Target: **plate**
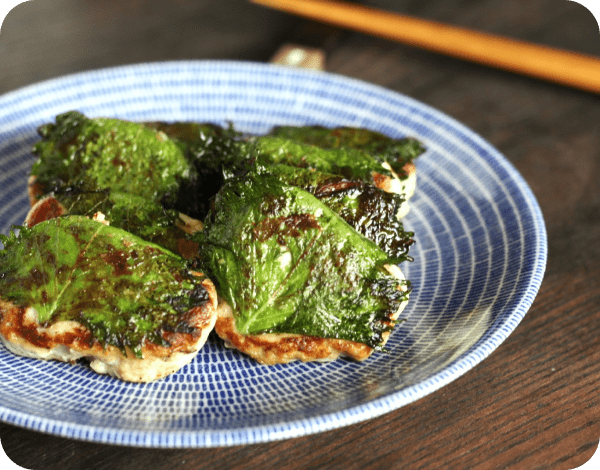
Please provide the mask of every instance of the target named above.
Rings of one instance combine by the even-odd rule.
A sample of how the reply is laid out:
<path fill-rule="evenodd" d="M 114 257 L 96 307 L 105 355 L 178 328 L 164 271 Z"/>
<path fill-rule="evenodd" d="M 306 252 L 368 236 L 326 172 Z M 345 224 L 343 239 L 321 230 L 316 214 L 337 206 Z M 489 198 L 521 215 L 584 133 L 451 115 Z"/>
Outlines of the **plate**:
<path fill-rule="evenodd" d="M 70 75 L 17 90 L 0 97 L 0 233 L 8 233 L 11 224 L 21 224 L 29 208 L 25 184 L 33 159 L 29 150 L 38 139 L 35 128 L 63 112 L 76 109 L 91 117 L 104 116 L 130 120 L 209 121 L 245 132 L 266 133 L 275 125 L 363 126 L 394 137 L 413 136 L 423 141 L 428 150 L 416 161 L 418 185 L 404 226 L 415 232 L 414 262 L 400 265 L 414 287 L 409 304 L 401 316 L 406 320 L 394 331 L 388 343 L 390 354 L 376 354 L 361 364 L 344 359 L 333 362 L 263 366 L 222 345 L 218 339 L 211 339 L 189 366 L 162 380 L 146 384 L 130 384 L 91 372 L 88 367 L 16 357 L 0 346 L 0 420 L 33 430 L 86 441 L 144 447 L 212 447 L 272 441 L 333 429 L 382 415 L 440 389 L 484 360 L 517 326 L 529 308 L 539 288 L 546 264 L 547 242 L 544 221 L 534 195 L 514 167 L 489 143 L 455 120 L 409 97 L 363 82 L 333 74 L 243 62 L 211 61 L 179 61 L 124 66 Z"/>

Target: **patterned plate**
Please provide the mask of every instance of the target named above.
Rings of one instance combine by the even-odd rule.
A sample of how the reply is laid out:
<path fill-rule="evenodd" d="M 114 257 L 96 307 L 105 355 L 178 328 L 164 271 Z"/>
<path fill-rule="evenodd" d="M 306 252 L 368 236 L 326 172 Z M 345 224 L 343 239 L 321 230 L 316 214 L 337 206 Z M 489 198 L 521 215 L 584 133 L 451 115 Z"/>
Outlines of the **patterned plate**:
<path fill-rule="evenodd" d="M 395 137 L 410 135 L 421 139 L 429 149 L 417 162 L 418 188 L 404 225 L 415 232 L 414 261 L 401 266 L 414 287 L 410 302 L 402 315 L 406 320 L 392 335 L 388 344 L 391 354 L 376 354 L 362 364 L 343 359 L 327 364 L 316 363 L 263 366 L 223 346 L 218 339 L 211 339 L 191 364 L 167 378 L 150 384 L 132 384 L 92 373 L 86 365 L 45 362 L 14 356 L 0 345 L 0 420 L 38 431 L 95 442 L 152 447 L 210 447 L 270 441 L 324 431 L 378 416 L 418 399 L 451 382 L 486 358 L 518 326 L 538 291 L 546 264 L 547 244 L 544 222 L 536 200 L 524 180 L 506 159 L 486 141 L 446 115 L 405 96 L 363 82 L 326 73 L 247 63 L 211 61 L 142 64 L 82 73 L 48 81 L 0 96 L 0 232 L 6 234 L 12 224 L 21 224 L 28 209 L 26 179 L 33 160 L 29 150 L 37 138 L 36 127 L 63 112 L 76 109 L 90 116 L 107 116 L 133 120 L 181 120 L 212 121 L 225 126 L 229 121 L 240 131 L 262 134 L 277 124 L 367 127 Z"/>

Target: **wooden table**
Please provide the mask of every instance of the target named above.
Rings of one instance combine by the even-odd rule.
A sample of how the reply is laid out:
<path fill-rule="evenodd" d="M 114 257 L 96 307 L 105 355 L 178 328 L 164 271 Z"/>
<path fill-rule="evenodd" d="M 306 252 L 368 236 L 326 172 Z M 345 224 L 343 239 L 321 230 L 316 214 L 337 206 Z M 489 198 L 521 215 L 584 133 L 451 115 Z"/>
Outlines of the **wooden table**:
<path fill-rule="evenodd" d="M 237 468 L 545 468 L 570 469 L 581 465 L 593 455 L 600 437 L 600 96 L 448 58 L 357 33 L 344 32 L 328 43 L 326 70 L 381 85 L 416 98 L 458 119 L 492 143 L 517 167 L 534 192 L 544 213 L 549 237 L 549 258 L 545 278 L 535 302 L 521 324 L 490 357 L 451 384 L 412 404 L 369 421 L 320 434 L 266 444 L 210 449 L 141 449 L 87 443 L 46 435 L 0 423 L 0 439 L 6 453 L 19 465 L 31 469 L 106 469 Z M 6 18 L 0 36 L 0 94 L 48 78 L 82 70 L 146 61 L 217 58 L 268 61 L 280 45 L 294 37 L 305 21 L 240 1 L 178 0 L 37 0 L 18 5 Z M 585 7 L 567 0 L 481 0 L 474 2 L 451 0 L 410 1 L 372 0 L 368 4 L 426 18 L 600 56 L 600 36 L 597 22 Z"/>

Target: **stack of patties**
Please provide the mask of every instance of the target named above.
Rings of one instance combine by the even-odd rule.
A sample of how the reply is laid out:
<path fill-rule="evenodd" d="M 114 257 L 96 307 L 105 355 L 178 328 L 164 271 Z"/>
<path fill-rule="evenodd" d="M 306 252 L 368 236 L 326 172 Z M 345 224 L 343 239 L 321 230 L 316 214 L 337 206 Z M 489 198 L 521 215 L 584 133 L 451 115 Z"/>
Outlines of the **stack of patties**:
<path fill-rule="evenodd" d="M 375 350 L 382 350 L 408 299 L 409 286 L 397 264 L 407 260 L 413 234 L 404 230 L 400 217 L 408 211 L 407 200 L 413 194 L 416 181 L 413 159 L 423 152 L 421 144 L 413 139 L 394 140 L 372 131 L 350 128 L 327 129 L 319 127 L 282 127 L 274 130 L 270 135 L 250 138 L 245 141 L 243 153 L 251 170 L 240 171 L 240 164 L 223 169 L 230 176 L 216 196 L 213 208 L 204 222 L 206 228 L 196 235 L 207 262 L 207 269 L 219 292 L 218 318 L 215 330 L 228 346 L 238 349 L 264 364 L 286 363 L 293 360 L 312 361 L 330 361 L 342 355 L 363 361 Z"/>
<path fill-rule="evenodd" d="M 4 237 L 0 260 L 5 272 L 0 278 L 0 338 L 15 354 L 67 361 L 88 358 L 93 370 L 131 381 L 147 381 L 163 377 L 191 361 L 216 323 L 216 332 L 227 344 L 266 364 L 332 359 L 344 354 L 360 361 L 383 347 L 408 299 L 409 286 L 397 265 L 407 260 L 412 238 L 400 221 L 415 187 L 415 168 L 411 161 L 424 150 L 414 139 L 394 140 L 370 131 L 348 128 L 335 129 L 290 127 L 277 128 L 269 136 L 251 137 L 208 123 L 136 123 L 104 118 L 89 119 L 74 111 L 39 129 L 42 139 L 33 149 L 37 158 L 29 184 L 32 208 L 20 233 Z"/>
<path fill-rule="evenodd" d="M 38 159 L 33 167 L 29 188 L 33 206 L 19 235 L 3 237 L 4 248 L 0 253 L 0 339 L 12 352 L 31 357 L 67 361 L 88 360 L 94 372 L 109 374 L 127 381 L 143 382 L 162 378 L 190 362 L 205 342 L 215 323 L 217 298 L 213 283 L 195 268 L 194 256 L 198 250 L 188 234 L 198 228 L 193 219 L 179 214 L 176 196 L 194 181 L 194 169 L 185 156 L 184 146 L 160 132 L 139 124 L 109 119 L 88 119 L 79 113 L 71 112 L 57 117 L 56 122 L 39 128 L 42 139 L 33 150 Z"/>

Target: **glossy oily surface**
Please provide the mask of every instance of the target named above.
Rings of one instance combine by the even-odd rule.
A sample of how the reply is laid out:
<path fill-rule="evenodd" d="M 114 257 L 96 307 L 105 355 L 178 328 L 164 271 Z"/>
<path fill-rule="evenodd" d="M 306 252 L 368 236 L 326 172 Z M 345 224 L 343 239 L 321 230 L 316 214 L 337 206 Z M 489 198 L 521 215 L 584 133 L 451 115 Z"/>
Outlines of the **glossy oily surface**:
<path fill-rule="evenodd" d="M 361 82 L 329 74 L 305 72 L 263 65 L 228 62 L 174 62 L 117 68 L 64 77 L 10 93 L 0 98 L 0 189 L 0 228 L 5 234 L 11 224 L 20 224 L 27 211 L 26 178 L 33 161 L 29 148 L 38 140 L 35 127 L 72 108 L 92 117 L 107 116 L 140 121 L 210 120 L 223 126 L 231 121 L 238 132 L 265 133 L 277 125 L 362 126 L 395 137 L 413 136 L 424 142 L 427 152 L 417 159 L 417 190 L 403 224 L 416 235 L 410 254 L 415 262 L 400 265 L 413 287 L 410 302 L 401 317 L 406 321 L 388 340 L 389 354 L 377 354 L 360 364 L 342 360 L 326 364 L 294 364 L 265 367 L 223 347 L 218 340 L 209 341 L 191 364 L 164 380 L 146 385 L 124 384 L 105 377 L 97 377 L 83 367 L 21 359 L 0 348 L 0 419 L 14 424 L 84 440 L 154 447 L 205 447 L 267 441 L 332 429 L 380 415 L 423 397 L 452 381 L 487 357 L 518 326 L 538 291 L 547 258 L 545 228 L 536 200 L 520 176 L 498 151 L 463 125 L 441 113 L 403 95 Z"/>
<path fill-rule="evenodd" d="M 293 167 L 279 163 L 263 170 L 291 185 L 296 186 L 310 193 L 339 215 L 345 221 L 357 231 L 367 238 L 373 241 L 398 263 L 409 259 L 408 251 L 413 242 L 412 238 L 412 232 L 407 232 L 397 215 L 402 204 L 406 199 L 404 195 L 387 192 L 370 184 L 359 181 L 349 180 L 343 177 L 319 172 L 311 169 Z"/>
<path fill-rule="evenodd" d="M 107 118 L 89 119 L 76 111 L 70 111 L 57 116 L 55 122 L 40 126 L 38 130 L 42 140 L 35 145 L 33 152 L 38 159 L 31 170 L 36 179 L 36 184 L 42 185 L 44 195 L 58 188 L 70 187 L 90 191 L 107 188 L 117 191 L 125 191 L 155 202 L 171 203 L 182 182 L 190 178 L 192 168 L 185 158 L 183 148 L 165 135 L 141 124 Z"/>
<path fill-rule="evenodd" d="M 84 217 L 70 216 L 45 221 L 3 239 L 5 247 L 0 253 L 0 263 L 3 268 L 0 284 L 1 297 L 21 308 L 33 307 L 37 311 L 40 325 L 45 328 L 61 321 L 75 321 L 85 326 L 91 334 L 86 340 L 90 347 L 98 341 L 103 347 L 110 345 L 117 346 L 125 355 L 127 347 L 141 359 L 143 343 L 147 341 L 165 347 L 169 343 L 162 336 L 163 331 L 178 331 L 186 328 L 184 313 L 208 300 L 208 294 L 201 284 L 202 279 L 189 273 L 184 259 L 158 246 L 147 242 L 124 231 Z"/>
<path fill-rule="evenodd" d="M 347 160 L 340 156 L 336 157 L 337 162 L 343 161 L 349 168 L 351 174 L 355 173 L 351 167 L 362 161 L 363 153 L 368 156 L 367 160 L 374 160 L 380 163 L 385 162 L 391 165 L 391 169 L 398 174 L 403 175 L 403 166 L 418 156 L 425 150 L 420 142 L 410 138 L 391 140 L 383 134 L 362 128 L 340 127 L 332 129 L 315 126 L 303 128 L 281 126 L 274 129 L 272 133 L 275 137 L 286 138 L 299 142 L 312 145 L 329 150 L 342 147 L 357 150 L 356 154 L 348 151 Z"/>
<path fill-rule="evenodd" d="M 204 230 L 198 234 L 200 250 L 208 265 L 208 272 L 220 288 L 221 294 L 231 306 L 236 318 L 236 327 L 243 334 L 290 333 L 329 338 L 345 339 L 377 347 L 383 340 L 382 334 L 389 329 L 387 322 L 399 309 L 406 296 L 402 282 L 387 272 L 384 265 L 394 263 L 374 242 L 358 234 L 334 212 L 312 195 L 296 187 L 284 184 L 275 177 L 250 173 L 241 178 L 229 180 L 217 195 L 214 208 L 206 219 Z"/>

